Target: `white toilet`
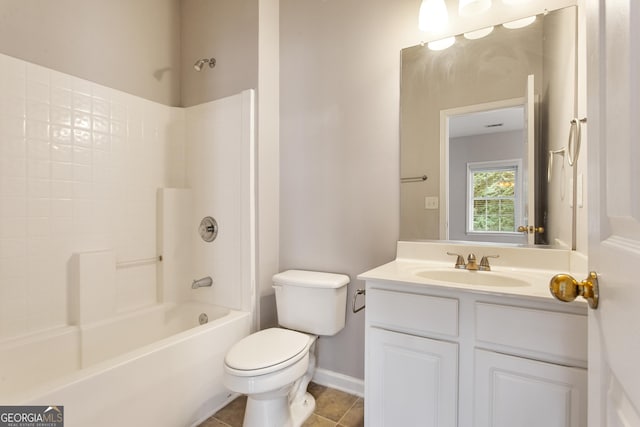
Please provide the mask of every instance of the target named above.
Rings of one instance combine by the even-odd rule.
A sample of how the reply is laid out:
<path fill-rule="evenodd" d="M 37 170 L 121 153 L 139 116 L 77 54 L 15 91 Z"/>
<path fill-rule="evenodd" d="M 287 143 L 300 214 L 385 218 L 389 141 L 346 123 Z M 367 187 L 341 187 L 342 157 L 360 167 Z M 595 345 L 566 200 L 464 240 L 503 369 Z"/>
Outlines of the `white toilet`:
<path fill-rule="evenodd" d="M 315 370 L 315 344 L 318 335 L 332 336 L 344 328 L 345 320 L 347 286 L 349 279 L 347 275 L 297 270 L 289 270 L 273 276 L 278 318 L 280 328 L 271 328 L 254 333 L 236 343 L 228 352 L 225 358 L 224 385 L 231 390 L 248 396 L 243 427 L 299 427 L 312 413 L 315 407 L 315 400 L 306 390 Z"/>

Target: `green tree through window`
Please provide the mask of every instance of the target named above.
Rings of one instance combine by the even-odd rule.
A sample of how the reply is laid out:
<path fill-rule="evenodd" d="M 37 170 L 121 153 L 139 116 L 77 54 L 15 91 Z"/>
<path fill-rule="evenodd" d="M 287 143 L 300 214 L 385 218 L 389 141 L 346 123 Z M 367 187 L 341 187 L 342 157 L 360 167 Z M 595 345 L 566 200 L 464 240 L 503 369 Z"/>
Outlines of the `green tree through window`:
<path fill-rule="evenodd" d="M 510 166 L 490 169 L 476 170 L 470 169 L 470 179 L 469 184 L 473 186 L 469 201 L 472 205 L 471 214 L 469 225 L 472 232 L 515 232 L 516 224 L 517 177 L 517 166 Z"/>

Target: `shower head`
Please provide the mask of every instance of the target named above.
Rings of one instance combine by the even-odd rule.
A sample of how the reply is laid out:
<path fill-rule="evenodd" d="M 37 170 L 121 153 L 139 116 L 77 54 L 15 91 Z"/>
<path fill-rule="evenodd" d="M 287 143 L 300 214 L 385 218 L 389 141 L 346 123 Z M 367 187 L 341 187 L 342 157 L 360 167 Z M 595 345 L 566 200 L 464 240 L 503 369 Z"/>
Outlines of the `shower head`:
<path fill-rule="evenodd" d="M 194 65 L 194 69 L 198 72 L 202 70 L 202 69 L 205 64 L 209 64 L 209 68 L 214 68 L 216 64 L 216 62 L 215 58 L 209 58 L 211 59 L 203 58 L 205 59 L 200 59 L 195 62 Z"/>

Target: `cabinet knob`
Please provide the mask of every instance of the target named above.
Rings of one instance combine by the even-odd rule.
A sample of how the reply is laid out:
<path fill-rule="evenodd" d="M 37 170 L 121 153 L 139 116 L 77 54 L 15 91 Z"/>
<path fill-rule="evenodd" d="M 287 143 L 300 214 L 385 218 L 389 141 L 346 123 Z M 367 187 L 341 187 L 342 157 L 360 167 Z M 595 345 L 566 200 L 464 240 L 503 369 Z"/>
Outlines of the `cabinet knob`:
<path fill-rule="evenodd" d="M 579 283 L 575 278 L 568 274 L 556 274 L 550 281 L 549 286 L 551 294 L 557 299 L 564 302 L 574 301 L 577 296 L 581 296 L 587 300 L 590 308 L 594 309 L 598 308 L 599 294 L 598 277 L 596 272 L 591 271 L 587 278 Z"/>

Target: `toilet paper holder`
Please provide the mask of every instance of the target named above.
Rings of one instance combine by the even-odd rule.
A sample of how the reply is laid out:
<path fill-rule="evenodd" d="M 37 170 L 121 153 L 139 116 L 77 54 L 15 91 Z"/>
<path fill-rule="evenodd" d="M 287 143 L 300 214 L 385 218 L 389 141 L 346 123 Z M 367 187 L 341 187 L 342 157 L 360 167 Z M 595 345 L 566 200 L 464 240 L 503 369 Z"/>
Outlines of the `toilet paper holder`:
<path fill-rule="evenodd" d="M 357 300 L 359 295 L 366 295 L 366 290 L 364 289 L 357 289 L 353 296 L 352 303 L 352 311 L 353 313 L 357 313 L 365 308 L 366 304 L 363 303 L 360 307 L 356 308 L 356 306 Z"/>

